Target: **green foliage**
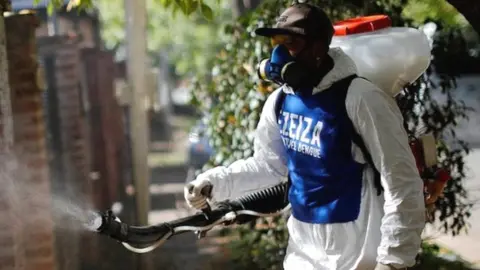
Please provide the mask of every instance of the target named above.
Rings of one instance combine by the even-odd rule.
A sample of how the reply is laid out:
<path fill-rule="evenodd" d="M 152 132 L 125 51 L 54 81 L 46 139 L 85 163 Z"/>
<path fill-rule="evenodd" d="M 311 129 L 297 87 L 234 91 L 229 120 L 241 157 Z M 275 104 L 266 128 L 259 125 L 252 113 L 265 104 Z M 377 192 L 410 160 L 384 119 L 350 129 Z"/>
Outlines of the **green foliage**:
<path fill-rule="evenodd" d="M 231 12 L 226 4 L 217 4 L 215 0 L 198 1 L 146 0 L 147 6 L 147 47 L 150 55 L 154 62 L 161 51 L 168 55 L 171 63 L 175 65 L 177 74 L 182 75 L 191 73 L 204 74 L 209 71 L 204 68 L 211 65 L 209 61 L 218 50 L 221 43 L 220 27 L 221 23 L 231 17 Z M 121 48 L 125 43 L 125 17 L 123 0 L 97 0 L 95 4 L 100 14 L 102 25 L 102 37 L 107 48 L 112 49 Z M 182 10 L 170 7 L 182 5 Z M 177 12 L 185 10 L 185 15 Z"/>
<path fill-rule="evenodd" d="M 416 24 L 419 25 L 423 24 L 427 20 L 438 20 L 443 22 L 445 26 L 456 27 L 463 27 L 468 25 L 468 23 L 464 17 L 452 6 L 448 2 L 444 0 L 424 0 L 420 1 L 416 0 L 410 0 L 403 10 L 402 15 L 415 21 Z"/>
<path fill-rule="evenodd" d="M 282 265 L 288 241 L 288 234 L 284 218 L 279 218 L 270 223 L 265 220 L 260 220 L 261 225 L 260 228 L 254 228 L 254 224 L 243 226 L 232 232 L 235 235 L 242 240 L 238 241 L 232 241 L 230 244 L 230 250 L 232 250 L 231 262 L 234 267 L 233 269 L 254 269 L 275 270 L 282 269 Z"/>
<path fill-rule="evenodd" d="M 86 10 L 84 9 L 89 9 L 93 7 L 93 3 L 92 0 L 70 0 L 67 6 L 68 11 L 72 8 L 76 8 Z M 60 9 L 64 7 L 64 0 L 49 0 L 47 7 L 47 10 L 48 14 L 52 14 L 55 9 Z M 36 5 L 42 0 L 33 0 L 34 5 Z"/>
<path fill-rule="evenodd" d="M 160 0 L 159 2 L 162 6 L 162 7 L 175 14 L 179 11 L 188 16 L 189 15 L 196 11 L 200 11 L 201 14 L 208 20 L 213 20 L 214 17 L 212 8 L 206 3 L 202 0 Z"/>
<path fill-rule="evenodd" d="M 206 81 L 202 79 L 198 81 L 194 80 L 192 85 L 193 101 L 203 111 L 208 111 L 212 114 L 211 123 L 206 134 L 212 138 L 212 143 L 217 154 L 211 165 L 228 164 L 237 159 L 250 156 L 252 152 L 253 132 L 258 121 L 262 106 L 272 86 L 264 84 L 258 86 L 256 81 L 255 64 L 269 52 L 269 48 L 265 40 L 255 38 L 253 31 L 257 26 L 271 22 L 279 8 L 271 5 L 271 9 L 263 8 L 264 13 L 260 15 L 255 12 L 230 25 L 225 26 L 225 33 L 227 37 L 226 44 L 218 54 L 216 64 L 213 71 L 214 75 L 212 80 Z"/>
<path fill-rule="evenodd" d="M 148 49 L 154 63 L 160 50 L 165 51 L 175 68 L 178 75 L 204 75 L 209 70 L 205 68 L 211 66 L 210 58 L 221 49 L 222 37 L 220 30 L 222 24 L 232 19 L 232 14 L 229 1 L 211 0 L 202 1 L 196 0 L 147 0 L 148 14 Z M 71 0 L 71 6 L 77 6 L 81 9 L 90 8 L 94 5 L 99 9 L 102 22 L 102 37 L 108 49 L 115 49 L 124 44 L 125 37 L 123 0 L 98 0 L 94 2 L 90 0 Z M 441 18 L 448 25 L 462 25 L 466 23 L 463 17 L 452 7 L 444 1 L 419 1 L 415 0 L 405 1 L 376 1 L 381 4 L 393 2 L 398 2 L 405 6 L 402 15 L 413 20 L 415 24 L 422 23 L 426 18 L 435 19 Z M 340 3 L 330 12 L 333 17 L 354 15 L 358 13 L 358 8 L 363 7 L 363 1 L 334 1 Z M 51 0 L 49 7 L 50 12 L 55 7 L 60 8 L 63 2 L 62 0 Z M 369 10 L 373 12 L 377 3 L 370 3 Z M 184 14 L 179 16 L 178 12 Z M 357 10 L 355 14 L 352 10 Z"/>
<path fill-rule="evenodd" d="M 426 243 L 422 243 L 422 250 L 417 259 L 418 262 L 416 266 L 411 269 L 414 270 L 432 269 L 445 270 L 473 270 L 469 263 L 465 262 L 461 260 L 449 260 L 442 258 L 441 251 L 440 253 L 441 248 L 437 245 L 428 243 L 424 242 Z M 454 255 L 455 254 L 449 254 Z"/>
<path fill-rule="evenodd" d="M 160 4 L 162 8 L 169 11 L 169 13 L 175 14 L 180 12 L 188 16 L 189 15 L 198 10 L 207 20 L 213 20 L 213 11 L 209 4 L 208 4 L 203 0 L 158 0 L 157 3 Z M 93 0 L 70 0 L 69 7 L 75 7 L 81 9 L 87 9 L 93 7 Z M 50 0 L 49 2 L 48 9 L 50 13 L 56 8 L 61 8 L 64 4 L 64 0 Z M 34 0 L 34 4 L 38 4 L 40 0 Z M 114 0 L 107 2 L 115 2 Z M 217 0 L 217 4 L 220 2 Z"/>

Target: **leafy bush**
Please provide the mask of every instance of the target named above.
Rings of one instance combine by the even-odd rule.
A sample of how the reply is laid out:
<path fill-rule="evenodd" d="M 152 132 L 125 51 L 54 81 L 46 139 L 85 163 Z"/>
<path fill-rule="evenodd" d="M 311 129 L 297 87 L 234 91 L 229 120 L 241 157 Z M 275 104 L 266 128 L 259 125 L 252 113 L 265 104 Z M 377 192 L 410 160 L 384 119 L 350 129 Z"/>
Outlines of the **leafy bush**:
<path fill-rule="evenodd" d="M 275 218 L 271 223 L 264 220 L 259 220 L 260 226 L 256 226 L 252 224 L 248 226 L 243 226 L 232 232 L 231 233 L 237 236 L 239 240 L 231 242 L 229 247 L 232 251 L 231 259 L 234 269 L 268 269 L 275 270 L 282 269 L 283 260 L 288 242 L 288 232 L 286 229 L 286 218 Z"/>
<path fill-rule="evenodd" d="M 417 260 L 418 262 L 416 266 L 411 269 L 414 270 L 433 269 L 442 270 L 475 270 L 470 265 L 470 264 L 461 260 L 450 260 L 441 257 L 440 251 L 440 247 L 438 245 L 427 243 L 422 243 L 422 251 L 419 255 Z"/>
<path fill-rule="evenodd" d="M 280 10 L 288 5 L 289 1 L 266 1 L 259 9 L 225 27 L 225 34 L 227 42 L 216 58 L 212 75 L 205 78 L 197 78 L 192 85 L 193 101 L 201 110 L 210 112 L 211 116 L 207 133 L 217 154 L 204 169 L 219 165 L 228 165 L 239 158 L 246 158 L 252 155 L 253 133 L 259 119 L 262 106 L 269 94 L 273 91 L 275 86 L 258 80 L 254 66 L 262 59 L 268 57 L 271 49 L 267 40 L 255 36 L 253 30 L 264 25 L 271 25 Z M 432 132 L 441 140 L 447 132 L 461 148 L 452 148 L 443 143 L 438 145 L 438 155 L 441 163 L 452 171 L 454 178 L 448 184 L 445 191 L 445 196 L 438 201 L 435 218 L 443 224 L 445 231 L 455 234 L 467 225 L 465 218 L 469 216 L 469 206 L 466 200 L 466 192 L 462 185 L 461 181 L 465 176 L 463 158 L 468 149 L 465 143 L 455 139 L 453 130 L 459 118 L 465 117 L 467 108 L 453 99 L 451 91 L 455 86 L 455 74 L 451 71 L 443 72 L 442 66 L 453 50 L 448 47 L 454 44 L 443 36 L 438 36 L 433 53 L 435 57 L 428 72 L 405 90 L 397 99 L 403 111 L 408 132 L 413 135 L 422 128 Z M 240 240 L 232 242 L 232 259 L 239 265 L 239 269 L 280 269 L 287 242 L 287 234 L 284 219 L 278 218 L 273 221 L 277 226 L 264 229 L 252 230 L 248 227 L 240 228 L 235 231 Z M 321 2 L 333 20 L 360 15 L 364 1 L 351 1 Z M 402 18 L 401 14 L 403 1 L 377 1 L 369 6 L 370 13 L 381 13 L 390 15 L 395 26 L 409 25 L 410 22 Z M 443 105 L 432 98 L 431 92 L 441 92 L 446 98 L 447 102 Z M 434 76 L 440 78 L 435 83 Z"/>

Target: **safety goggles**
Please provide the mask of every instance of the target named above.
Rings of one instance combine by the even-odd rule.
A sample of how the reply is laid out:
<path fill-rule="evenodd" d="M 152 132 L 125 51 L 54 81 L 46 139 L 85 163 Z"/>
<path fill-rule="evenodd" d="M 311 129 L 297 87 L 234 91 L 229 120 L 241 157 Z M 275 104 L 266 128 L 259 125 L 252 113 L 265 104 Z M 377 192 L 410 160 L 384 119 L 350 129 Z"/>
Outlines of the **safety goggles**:
<path fill-rule="evenodd" d="M 290 45 L 294 42 L 296 37 L 291 35 L 275 35 L 271 37 L 271 43 L 272 47 L 279 45 Z"/>

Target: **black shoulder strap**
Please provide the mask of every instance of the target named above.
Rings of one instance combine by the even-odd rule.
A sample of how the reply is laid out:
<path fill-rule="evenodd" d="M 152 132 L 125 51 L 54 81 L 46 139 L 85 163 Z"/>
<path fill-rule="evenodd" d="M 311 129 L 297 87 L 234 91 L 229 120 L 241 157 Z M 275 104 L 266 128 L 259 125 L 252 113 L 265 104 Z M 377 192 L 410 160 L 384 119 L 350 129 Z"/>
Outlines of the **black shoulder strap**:
<path fill-rule="evenodd" d="M 276 100 L 275 105 L 274 107 L 277 121 L 278 121 L 279 116 L 282 109 L 282 106 L 284 102 L 286 94 L 285 93 L 283 90 L 284 89 L 280 89 Z"/>
<path fill-rule="evenodd" d="M 278 118 L 279 118 L 286 95 L 286 93 L 282 90 L 284 89 L 280 89 L 274 105 L 274 107 L 276 118 L 277 124 L 278 122 Z M 284 197 L 284 203 L 286 203 L 287 204 L 289 200 L 288 197 L 289 192 L 291 184 L 291 182 L 290 175 L 287 175 L 287 188 Z"/>
<path fill-rule="evenodd" d="M 374 184 L 377 190 L 377 195 L 381 195 L 383 188 L 381 184 L 381 176 L 374 163 L 372 157 L 365 144 L 361 136 L 356 130 L 353 125 L 350 118 L 348 118 L 351 124 L 352 138 L 353 143 L 359 147 L 366 161 L 372 169 L 374 173 Z M 346 99 L 347 93 L 350 85 L 352 81 L 356 78 L 362 78 L 368 80 L 355 74 L 348 77 L 336 83 L 341 83 L 341 89 L 344 89 L 344 99 Z"/>
<path fill-rule="evenodd" d="M 360 134 L 353 127 L 353 123 L 351 123 L 352 129 L 352 139 L 353 143 L 359 147 L 366 161 L 372 169 L 374 173 L 374 184 L 377 190 L 377 195 L 381 195 L 383 188 L 381 184 L 381 176 L 374 163 L 372 157 L 365 144 Z M 334 87 L 341 87 L 341 89 L 344 89 L 344 99 L 346 99 L 347 92 L 350 85 L 352 81 L 356 78 L 362 78 L 368 80 L 355 74 L 338 81 L 334 83 Z M 282 90 L 280 90 L 277 98 L 275 104 L 275 113 L 278 120 L 286 95 Z"/>

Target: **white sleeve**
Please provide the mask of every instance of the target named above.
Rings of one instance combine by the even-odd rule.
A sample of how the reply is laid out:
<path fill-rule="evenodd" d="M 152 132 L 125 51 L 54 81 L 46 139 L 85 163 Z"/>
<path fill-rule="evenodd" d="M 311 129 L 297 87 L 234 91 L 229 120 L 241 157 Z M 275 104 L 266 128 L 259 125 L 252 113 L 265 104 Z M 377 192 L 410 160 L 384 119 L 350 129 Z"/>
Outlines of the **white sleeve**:
<path fill-rule="evenodd" d="M 197 178 L 203 177 L 208 180 L 213 184 L 212 195 L 213 199 L 217 201 L 236 198 L 249 192 L 273 186 L 282 182 L 287 175 L 286 158 L 286 153 L 277 123 L 274 108 L 275 101 L 278 94 L 281 89 L 276 89 L 268 98 L 263 107 L 259 122 L 255 130 L 254 147 L 254 153 L 252 157 L 236 161 L 227 167 L 223 166 L 215 167 L 200 174 Z"/>
<path fill-rule="evenodd" d="M 347 113 L 352 120 L 354 126 L 363 139 L 376 168 L 381 174 L 381 182 L 384 189 L 384 216 L 381 222 L 381 242 L 377 252 L 377 261 L 384 264 L 390 264 L 396 268 L 409 267 L 415 265 L 415 258 L 421 246 L 421 234 L 425 224 L 425 209 L 423 191 L 423 184 L 416 167 L 414 157 L 410 149 L 406 132 L 403 125 L 403 118 L 395 100 L 370 82 L 363 79 L 355 79 L 350 86 L 346 100 Z"/>

